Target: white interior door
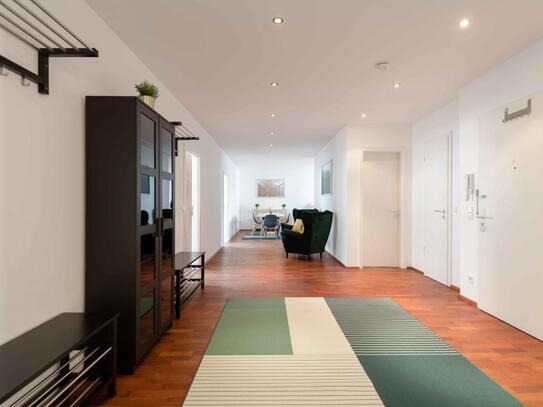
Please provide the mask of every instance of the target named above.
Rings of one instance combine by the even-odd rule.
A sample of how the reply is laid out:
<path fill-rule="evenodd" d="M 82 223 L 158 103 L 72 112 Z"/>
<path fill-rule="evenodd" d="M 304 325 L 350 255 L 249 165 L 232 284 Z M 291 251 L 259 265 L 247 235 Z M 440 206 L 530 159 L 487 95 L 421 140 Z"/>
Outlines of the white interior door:
<path fill-rule="evenodd" d="M 445 134 L 426 141 L 425 146 L 424 187 L 424 239 L 425 243 L 424 260 L 425 267 L 423 271 L 429 277 L 445 285 L 449 285 L 448 266 L 448 219 L 449 213 L 448 206 L 449 196 L 448 192 L 449 178 L 449 135 Z"/>
<path fill-rule="evenodd" d="M 366 267 L 374 266 L 379 267 L 399 267 L 400 247 L 400 229 L 399 225 L 400 211 L 400 154 L 395 152 L 363 152 L 362 177 L 363 214 L 362 231 L 362 264 Z"/>
<path fill-rule="evenodd" d="M 187 183 L 188 181 L 187 190 L 187 204 L 189 207 L 189 225 L 188 225 L 190 248 L 186 249 L 193 251 L 199 251 L 200 245 L 200 203 L 199 199 L 200 195 L 200 166 L 199 157 L 191 153 L 187 153 L 188 158 L 187 163 Z"/>
<path fill-rule="evenodd" d="M 543 270 L 543 180 L 543 92 L 532 97 L 532 114 L 506 123 L 502 123 L 505 106 L 480 117 L 479 161 L 480 171 L 478 186 L 480 191 L 479 216 L 489 219 L 478 219 L 481 225 L 479 236 L 479 308 L 525 331 L 538 338 L 543 340 Z M 526 106 L 526 99 L 507 106 L 511 112 Z"/>
<path fill-rule="evenodd" d="M 223 174 L 223 245 L 229 241 L 229 232 L 230 234 L 229 228 L 228 205 L 228 178 L 226 174 Z"/>

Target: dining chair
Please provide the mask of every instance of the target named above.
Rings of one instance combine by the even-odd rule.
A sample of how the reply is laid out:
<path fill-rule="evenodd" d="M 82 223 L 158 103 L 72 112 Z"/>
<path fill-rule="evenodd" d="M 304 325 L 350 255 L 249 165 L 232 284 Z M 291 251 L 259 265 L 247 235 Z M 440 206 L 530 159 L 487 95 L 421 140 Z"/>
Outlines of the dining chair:
<path fill-rule="evenodd" d="M 262 225 L 262 221 L 259 221 L 257 216 L 256 216 L 254 211 L 252 211 L 252 214 L 254 223 L 252 231 L 251 236 L 254 236 L 255 231 L 258 229 L 260 229 L 260 234 L 262 237 L 263 230 Z"/>
<path fill-rule="evenodd" d="M 265 238 L 267 235 L 268 231 L 272 231 L 275 233 L 275 237 L 278 238 L 279 236 L 279 218 L 275 215 L 267 215 L 263 218 L 262 229 Z"/>

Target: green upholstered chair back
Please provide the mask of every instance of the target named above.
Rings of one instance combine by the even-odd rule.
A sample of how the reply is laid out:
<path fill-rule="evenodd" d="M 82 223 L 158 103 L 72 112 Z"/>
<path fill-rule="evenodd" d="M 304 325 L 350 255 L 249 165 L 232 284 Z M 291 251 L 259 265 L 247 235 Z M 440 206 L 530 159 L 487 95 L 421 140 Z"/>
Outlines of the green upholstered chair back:
<path fill-rule="evenodd" d="M 310 253 L 320 253 L 324 252 L 325 248 L 331 229 L 332 225 L 333 213 L 329 211 L 325 211 L 321 212 L 315 213 L 314 212 L 311 227 L 311 232 Z"/>
<path fill-rule="evenodd" d="M 318 209 L 293 209 L 292 212 L 294 220 L 301 218 L 302 214 L 307 213 L 317 213 L 319 212 Z"/>

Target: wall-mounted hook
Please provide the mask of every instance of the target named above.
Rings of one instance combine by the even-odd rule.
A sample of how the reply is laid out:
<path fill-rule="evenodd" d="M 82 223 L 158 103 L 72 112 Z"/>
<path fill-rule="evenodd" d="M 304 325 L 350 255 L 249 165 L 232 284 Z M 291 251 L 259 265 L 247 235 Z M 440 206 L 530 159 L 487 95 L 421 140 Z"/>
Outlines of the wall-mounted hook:
<path fill-rule="evenodd" d="M 21 77 L 21 85 L 26 87 L 30 86 L 30 83 L 26 77 L 22 76 Z"/>
<path fill-rule="evenodd" d="M 0 65 L 0 76 L 8 76 L 8 72 L 3 65 Z"/>
<path fill-rule="evenodd" d="M 503 123 L 519 118 L 526 115 L 530 115 L 532 110 L 532 100 L 530 97 L 527 101 L 527 104 L 526 108 L 518 110 L 518 111 L 510 113 L 508 108 L 505 109 Z"/>

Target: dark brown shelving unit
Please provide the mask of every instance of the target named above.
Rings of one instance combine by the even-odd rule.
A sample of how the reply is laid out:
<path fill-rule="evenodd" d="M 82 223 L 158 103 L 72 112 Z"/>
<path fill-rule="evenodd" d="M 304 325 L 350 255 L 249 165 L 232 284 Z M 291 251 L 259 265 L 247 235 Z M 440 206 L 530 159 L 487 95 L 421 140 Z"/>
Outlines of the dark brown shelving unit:
<path fill-rule="evenodd" d="M 86 100 L 86 310 L 93 312 L 115 312 L 119 313 L 119 372 L 132 373 L 138 363 L 171 324 L 174 306 L 173 295 L 175 228 L 175 126 L 135 97 L 88 96 Z"/>
<path fill-rule="evenodd" d="M 175 301 L 174 299 L 176 319 L 179 319 L 182 308 L 199 286 L 203 291 L 205 284 L 205 252 L 179 252 L 175 254 Z"/>

